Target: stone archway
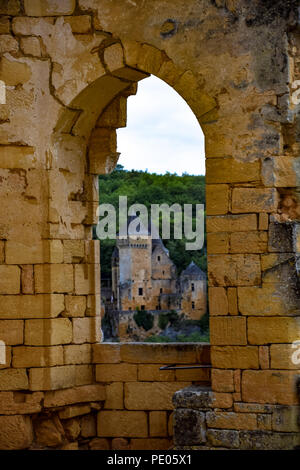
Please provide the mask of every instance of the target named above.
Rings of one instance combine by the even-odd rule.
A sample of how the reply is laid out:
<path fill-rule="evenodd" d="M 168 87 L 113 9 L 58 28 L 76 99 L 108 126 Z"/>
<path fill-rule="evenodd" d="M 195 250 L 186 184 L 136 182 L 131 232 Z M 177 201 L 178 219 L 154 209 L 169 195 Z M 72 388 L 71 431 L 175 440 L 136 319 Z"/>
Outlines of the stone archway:
<path fill-rule="evenodd" d="M 231 447 L 230 432 L 235 431 L 236 441 L 255 449 L 262 435 L 266 446 L 292 448 L 297 442 L 299 432 L 294 418 L 298 412 L 295 388 L 298 365 L 291 362 L 291 343 L 299 337 L 299 182 L 297 153 L 299 146 L 297 105 L 292 97 L 298 80 L 299 37 L 294 3 L 280 2 L 280 12 L 259 2 L 191 2 L 189 8 L 180 0 L 168 5 L 162 0 L 157 10 L 149 11 L 149 5 L 130 2 L 126 10 L 105 0 L 65 1 L 59 8 L 50 0 L 41 1 L 38 10 L 35 1 L 6 2 L 0 9 L 3 16 L 0 78 L 7 86 L 7 103 L 1 106 L 0 145 L 2 211 L 0 215 L 0 332 L 7 346 L 7 360 L 0 372 L 0 387 L 4 400 L 0 411 L 4 432 L 0 439 L 2 448 L 28 448 L 32 441 L 32 415 L 37 437 L 49 425 L 56 428 L 57 440 L 49 445 L 63 446 L 57 416 L 68 421 L 82 412 L 109 419 L 107 413 L 121 410 L 125 423 L 139 423 L 140 429 L 128 437 L 140 441 L 126 444 L 134 446 L 160 445 L 149 442 L 146 413 L 163 413 L 164 421 L 170 409 L 170 400 L 160 408 L 135 403 L 135 395 L 153 397 L 156 389 L 170 397 L 177 387 L 140 373 L 140 364 L 158 365 L 160 350 L 150 359 L 143 347 L 138 353 L 119 346 L 104 350 L 99 341 L 98 255 L 90 234 L 98 198 L 94 175 L 112 168 L 116 161 L 114 126 L 124 123 L 122 108 L 127 95 L 135 92 L 135 83 L 150 73 L 156 75 L 178 91 L 195 113 L 206 137 L 209 293 L 211 310 L 212 399 L 202 425 L 210 430 L 204 440 L 208 447 Z M 208 362 L 207 353 L 202 348 L 193 351 L 179 350 L 169 353 L 173 361 Z M 50 408 L 55 416 L 50 425 L 43 413 Z M 105 391 L 112 407 L 99 411 L 105 400 Z M 172 381 L 184 387 L 194 380 L 177 381 Z M 114 414 L 114 423 L 122 420 L 121 415 Z M 14 436 L 16 428 L 22 429 L 22 436 Z M 133 357 L 140 357 L 141 363 L 135 363 Z M 127 374 L 130 369 L 132 374 L 130 384 Z M 112 396 L 120 398 L 117 405 Z"/>

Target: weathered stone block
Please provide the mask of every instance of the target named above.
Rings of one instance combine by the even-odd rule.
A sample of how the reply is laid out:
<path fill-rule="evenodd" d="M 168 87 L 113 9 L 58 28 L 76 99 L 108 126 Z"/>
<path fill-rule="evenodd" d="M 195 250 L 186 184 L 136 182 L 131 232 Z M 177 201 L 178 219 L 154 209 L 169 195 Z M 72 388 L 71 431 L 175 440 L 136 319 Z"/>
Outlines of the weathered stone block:
<path fill-rule="evenodd" d="M 232 369 L 259 369 L 258 348 L 254 346 L 211 346 L 211 354 L 212 366 L 217 368 Z"/>
<path fill-rule="evenodd" d="M 6 345 L 16 345 L 21 344 L 23 343 L 23 339 L 24 323 L 22 320 L 0 320 L 0 337 L 1 341 L 4 341 Z"/>
<path fill-rule="evenodd" d="M 75 293 L 79 295 L 84 295 L 91 294 L 100 293 L 100 270 L 98 264 L 75 264 Z"/>
<path fill-rule="evenodd" d="M 63 347 L 64 357 L 64 363 L 67 364 L 89 364 L 91 361 L 92 354 L 91 345 L 89 344 L 82 344 L 78 345 L 71 345 L 65 346 Z"/>
<path fill-rule="evenodd" d="M 162 437 L 167 436 L 167 413 L 163 411 L 153 411 L 149 413 L 149 424 L 150 436 L 155 437 Z"/>
<path fill-rule="evenodd" d="M 198 349 L 202 349 L 203 345 L 187 344 L 144 344 L 121 344 L 121 361 L 132 363 L 165 364 L 192 364 L 197 362 L 197 353 Z M 209 345 L 203 348 L 209 349 Z"/>
<path fill-rule="evenodd" d="M 25 55 L 31 55 L 36 57 L 40 57 L 42 52 L 41 50 L 41 46 L 39 38 L 33 37 L 25 37 L 20 39 L 20 46 Z"/>
<path fill-rule="evenodd" d="M 231 370 L 212 369 L 212 387 L 213 391 L 220 392 L 233 392 L 234 390 L 233 371 Z"/>
<path fill-rule="evenodd" d="M 230 235 L 227 233 L 215 232 L 217 233 L 208 233 L 207 236 L 207 252 L 211 254 L 226 253 L 230 252 L 229 251 L 229 245 Z"/>
<path fill-rule="evenodd" d="M 55 319 L 43 319 L 25 320 L 25 344 L 33 346 L 48 346 L 54 345 L 67 344 L 72 342 L 72 324 L 69 319 L 61 318 Z"/>
<path fill-rule="evenodd" d="M 106 398 L 105 402 L 104 409 L 109 409 L 113 410 L 122 409 L 124 408 L 124 404 L 123 397 L 124 396 L 123 389 L 123 383 L 119 382 L 112 382 L 114 383 L 107 384 L 106 387 Z"/>
<path fill-rule="evenodd" d="M 206 441 L 206 434 L 205 413 L 197 410 L 189 409 L 176 409 L 174 413 L 174 444 L 178 446 L 191 445 L 195 445 L 207 442 Z"/>
<path fill-rule="evenodd" d="M 257 230 L 257 219 L 256 214 L 243 214 L 241 215 L 237 215 L 215 216 L 207 216 L 206 223 L 206 227 L 207 233 L 214 232 L 244 232 L 253 231 Z"/>
<path fill-rule="evenodd" d="M 65 23 L 70 25 L 73 33 L 84 34 L 89 33 L 91 29 L 91 17 L 87 15 L 81 15 L 79 16 L 72 16 L 64 18 Z"/>
<path fill-rule="evenodd" d="M 26 373 L 26 369 L 14 369 L 6 369 L 0 370 L 0 390 L 6 391 L 15 390 L 28 390 L 28 378 Z"/>
<path fill-rule="evenodd" d="M 222 430 L 208 429 L 206 434 L 208 443 L 212 446 L 215 447 L 223 447 L 231 449 L 239 449 L 239 432 L 234 430 Z"/>
<path fill-rule="evenodd" d="M 112 343 L 103 343 L 101 344 L 96 344 L 92 346 L 93 352 L 93 362 L 96 363 L 105 363 L 103 364 L 112 363 L 117 363 L 121 362 L 120 351 L 121 346 L 120 344 Z"/>
<path fill-rule="evenodd" d="M 170 382 L 158 382 L 156 383 L 142 382 L 125 383 L 125 407 L 129 410 L 173 410 L 172 397 L 175 392 L 181 388 L 185 387 L 190 384 L 186 382 L 178 382 L 174 383 Z"/>
<path fill-rule="evenodd" d="M 246 318 L 238 317 L 212 317 L 210 320 L 210 341 L 212 345 L 247 345 L 246 322 Z"/>
<path fill-rule="evenodd" d="M 90 402 L 104 401 L 106 396 L 105 391 L 105 386 L 98 384 L 89 385 L 78 387 L 74 387 L 69 389 L 63 390 L 59 390 L 52 392 L 46 392 L 45 395 L 44 406 L 48 408 L 49 407 L 53 407 L 62 406 L 79 403 Z"/>
<path fill-rule="evenodd" d="M 222 287 L 209 287 L 208 291 L 209 293 L 209 309 L 210 315 L 227 315 L 228 313 L 228 302 L 226 293 L 226 289 Z"/>
<path fill-rule="evenodd" d="M 291 406 L 285 407 L 281 406 L 277 406 L 274 410 L 272 417 L 272 428 L 274 431 L 291 432 L 299 432 L 299 420 L 300 406 Z"/>
<path fill-rule="evenodd" d="M 137 365 L 131 364 L 121 363 L 123 364 L 113 364 L 105 365 L 107 364 L 96 365 L 96 382 L 122 382 L 137 381 Z"/>
<path fill-rule="evenodd" d="M 19 267 L 15 266 L 0 265 L 0 294 L 16 294 L 20 293 L 20 276 L 21 272 Z"/>
<path fill-rule="evenodd" d="M 84 317 L 86 318 L 75 318 L 72 320 L 73 326 L 73 343 L 80 344 L 88 342 L 92 343 L 93 342 L 99 342 L 101 339 L 101 317 L 88 317 L 90 318 Z"/>
<path fill-rule="evenodd" d="M 32 427 L 31 418 L 28 416 L 14 415 L 16 416 L 0 416 L 0 446 L 1 450 L 20 450 L 28 448 L 31 444 L 33 440 L 33 431 Z"/>
<path fill-rule="evenodd" d="M 236 254 L 234 255 L 208 255 L 208 278 L 210 286 L 226 286 L 259 285 L 261 280 L 261 268 L 259 255 L 251 254 L 248 255 Z"/>
<path fill-rule="evenodd" d="M 175 379 L 175 371 L 173 370 L 160 370 L 158 364 L 140 364 L 142 365 L 138 365 L 138 380 L 141 381 L 149 381 L 154 382 L 158 381 L 169 382 L 169 381 L 173 382 Z"/>
<path fill-rule="evenodd" d="M 89 414 L 92 408 L 88 405 L 72 405 L 74 406 L 69 406 L 60 411 L 59 412 L 59 418 L 62 419 L 70 419 L 77 416 L 81 416 L 87 414 Z"/>
<path fill-rule="evenodd" d="M 98 413 L 97 426 L 97 434 L 101 437 L 147 437 L 148 435 L 147 414 L 142 411 L 101 411 Z"/>
<path fill-rule="evenodd" d="M 86 415 L 88 416 L 83 416 L 80 422 L 81 428 L 81 436 L 85 438 L 92 437 L 96 436 L 96 417 L 92 415 Z"/>
<path fill-rule="evenodd" d="M 55 0 L 40 0 L 37 3 L 36 0 L 24 0 L 25 14 L 29 16 L 53 16 L 68 15 L 72 15 L 75 8 L 75 0 L 65 0 L 58 2 Z"/>
<path fill-rule="evenodd" d="M 19 318 L 34 318 L 53 317 L 57 317 L 60 313 L 64 311 L 64 296 L 60 294 L 54 294 L 48 295 L 4 295 L 0 296 L 0 318 L 8 319 Z"/>
<path fill-rule="evenodd" d="M 296 338 L 300 338 L 300 318 L 298 317 L 291 318 L 287 317 L 272 317 L 268 318 L 262 317 L 248 317 L 248 340 L 250 344 L 256 344 L 260 345 L 272 343 L 290 343 Z"/>
<path fill-rule="evenodd" d="M 291 371 L 269 370 L 255 371 L 250 370 L 242 372 L 242 399 L 246 402 L 278 404 L 289 405 L 298 404 L 295 383 L 296 379 L 295 372 Z"/>
<path fill-rule="evenodd" d="M 230 253 L 263 253 L 267 251 L 268 236 L 266 232 L 239 232 L 237 233 L 232 233 L 230 237 Z"/>
<path fill-rule="evenodd" d="M 270 347 L 271 369 L 295 369 L 299 370 L 299 356 L 298 347 L 294 348 L 292 344 L 272 344 Z"/>
<path fill-rule="evenodd" d="M 69 293 L 73 291 L 73 265 L 55 264 L 51 264 L 49 265 L 37 265 L 34 267 L 35 279 L 35 289 L 37 293 Z"/>
<path fill-rule="evenodd" d="M 67 317 L 83 317 L 85 316 L 86 308 L 87 301 L 86 296 L 78 296 L 66 295 L 65 298 L 66 309 L 63 315 Z"/>
<path fill-rule="evenodd" d="M 214 411 L 206 413 L 206 422 L 208 427 L 213 428 L 240 430 L 246 429 L 249 430 L 257 430 L 257 415 L 253 413 L 245 413 L 223 412 L 212 412 Z"/>
<path fill-rule="evenodd" d="M 17 392 L 7 391 L 9 392 L 0 392 L 0 415 L 11 415 L 28 414 L 37 413 L 41 411 L 42 407 L 43 393 L 39 392 L 30 393 L 21 391 Z"/>
<path fill-rule="evenodd" d="M 63 388 L 67 388 L 72 387 L 75 383 L 75 366 L 71 365 L 63 366 L 43 368 L 34 368 L 29 371 L 30 390 L 36 391 L 45 390 L 57 390 Z"/>
<path fill-rule="evenodd" d="M 260 161 L 248 162 L 244 162 L 238 161 L 232 158 L 209 158 L 206 162 L 206 184 L 227 183 L 236 183 L 253 182 L 260 181 Z"/>
<path fill-rule="evenodd" d="M 17 368 L 42 367 L 61 365 L 65 364 L 64 363 L 63 352 L 63 346 L 43 347 L 32 347 L 20 346 L 13 348 L 13 367 Z"/>
<path fill-rule="evenodd" d="M 59 445 L 63 442 L 64 432 L 63 428 L 58 418 L 57 417 L 53 419 L 45 419 L 39 420 L 35 423 L 34 432 L 35 430 L 36 439 L 37 443 L 43 446 L 52 447 Z"/>
<path fill-rule="evenodd" d="M 277 208 L 278 202 L 278 197 L 277 190 L 272 188 L 267 188 L 263 189 L 257 188 L 234 188 L 232 194 L 232 213 L 267 212 L 275 212 Z"/>
<path fill-rule="evenodd" d="M 229 201 L 229 186 L 225 184 L 210 184 L 206 186 L 206 210 L 207 215 L 219 215 L 228 213 Z"/>

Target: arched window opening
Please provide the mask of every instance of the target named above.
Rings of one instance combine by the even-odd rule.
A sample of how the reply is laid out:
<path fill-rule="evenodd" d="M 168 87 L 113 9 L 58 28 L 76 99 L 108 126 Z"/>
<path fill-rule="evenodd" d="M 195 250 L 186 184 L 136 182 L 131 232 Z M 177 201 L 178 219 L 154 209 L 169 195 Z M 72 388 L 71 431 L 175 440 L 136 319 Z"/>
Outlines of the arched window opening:
<path fill-rule="evenodd" d="M 101 240 L 102 326 L 104 341 L 189 342 L 205 342 L 209 341 L 208 319 L 206 249 L 206 238 L 204 233 L 205 199 L 205 176 L 204 136 L 193 112 L 177 92 L 156 77 L 152 76 L 139 83 L 137 96 L 129 97 L 127 105 L 127 128 L 118 129 L 118 151 L 121 155 L 117 166 L 110 174 L 99 176 L 100 203 L 110 203 L 117 211 L 117 238 Z M 116 313 L 122 315 L 122 335 L 120 336 L 115 326 Z M 126 220 L 120 216 L 120 196 L 126 203 Z M 106 280 L 111 278 L 115 280 L 110 285 Z M 111 317 L 115 328 L 111 328 Z M 111 285 L 110 293 L 106 286 Z M 147 218 L 143 219 L 145 209 Z M 169 221 L 169 229 L 165 224 Z M 139 304 L 143 297 L 143 305 Z"/>

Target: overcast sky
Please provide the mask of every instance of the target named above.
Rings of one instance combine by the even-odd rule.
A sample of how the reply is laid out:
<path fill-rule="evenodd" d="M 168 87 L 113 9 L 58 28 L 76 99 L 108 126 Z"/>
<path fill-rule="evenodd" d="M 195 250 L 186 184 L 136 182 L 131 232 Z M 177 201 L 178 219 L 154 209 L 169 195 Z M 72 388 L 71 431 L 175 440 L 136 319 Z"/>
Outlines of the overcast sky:
<path fill-rule="evenodd" d="M 185 172 L 191 174 L 205 174 L 204 139 L 201 129 L 193 113 L 187 104 L 175 90 L 158 78 L 152 76 L 139 82 L 137 95 L 129 97 L 127 103 L 127 127 L 118 130 L 118 150 L 121 154 L 119 161 L 126 169 L 145 170 L 162 174 L 168 171 L 180 175 Z"/>

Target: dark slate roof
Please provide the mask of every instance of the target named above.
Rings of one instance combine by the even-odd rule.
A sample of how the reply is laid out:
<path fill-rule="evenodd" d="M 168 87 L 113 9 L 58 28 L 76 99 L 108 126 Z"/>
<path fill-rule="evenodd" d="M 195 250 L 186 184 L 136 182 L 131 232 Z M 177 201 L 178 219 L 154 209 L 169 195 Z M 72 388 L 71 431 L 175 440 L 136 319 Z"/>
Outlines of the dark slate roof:
<path fill-rule="evenodd" d="M 192 276 L 198 278 L 196 279 L 201 279 L 206 280 L 206 275 L 204 271 L 203 271 L 192 261 L 186 269 L 182 271 L 181 276 Z"/>

